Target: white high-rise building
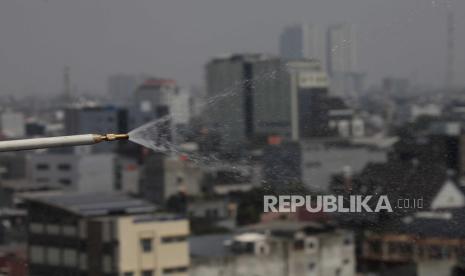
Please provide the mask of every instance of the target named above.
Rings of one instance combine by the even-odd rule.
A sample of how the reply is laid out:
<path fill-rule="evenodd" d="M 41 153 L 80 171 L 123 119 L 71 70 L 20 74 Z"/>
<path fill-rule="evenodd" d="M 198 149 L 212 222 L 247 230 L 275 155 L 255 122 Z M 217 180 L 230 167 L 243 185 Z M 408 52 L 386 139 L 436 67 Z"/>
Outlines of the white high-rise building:
<path fill-rule="evenodd" d="M 318 59 L 324 67 L 325 62 L 324 43 L 323 35 L 317 26 L 308 24 L 297 24 L 286 27 L 281 34 L 280 39 L 280 55 L 282 58 L 291 60 L 298 59 Z"/>
<path fill-rule="evenodd" d="M 331 75 L 335 73 L 340 73 L 357 72 L 357 51 L 356 30 L 354 26 L 350 24 L 336 24 L 338 25 L 333 25 L 328 28 L 327 37 L 327 59 L 328 71 Z"/>
<path fill-rule="evenodd" d="M 362 88 L 363 75 L 360 74 L 358 70 L 357 36 L 355 26 L 350 24 L 337 24 L 329 27 L 327 33 L 326 54 L 327 70 L 331 79 L 331 91 L 342 96 L 352 96 L 355 94 L 359 93 Z"/>

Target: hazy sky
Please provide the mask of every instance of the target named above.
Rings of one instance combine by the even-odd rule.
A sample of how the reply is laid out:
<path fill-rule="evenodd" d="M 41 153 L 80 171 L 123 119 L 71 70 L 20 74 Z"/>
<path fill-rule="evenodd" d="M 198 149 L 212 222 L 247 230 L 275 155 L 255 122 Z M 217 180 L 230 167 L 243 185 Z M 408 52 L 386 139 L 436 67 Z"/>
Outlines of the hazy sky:
<path fill-rule="evenodd" d="M 67 65 L 71 66 L 72 83 L 78 85 L 78 89 L 105 92 L 106 78 L 110 73 L 146 73 L 162 77 L 175 78 L 185 85 L 203 83 L 203 67 L 210 57 L 224 52 L 262 52 L 277 53 L 279 33 L 285 25 L 303 21 L 325 27 L 330 23 L 347 22 L 357 24 L 359 31 L 359 64 L 372 81 L 386 75 L 409 77 L 421 83 L 438 84 L 444 83 L 446 27 L 446 3 L 450 2 L 456 12 L 456 80 L 464 84 L 465 77 L 465 1 L 461 0 L 218 0 L 0 0 L 0 94 L 25 92 L 33 93 L 56 92 L 61 89 L 62 68 Z"/>

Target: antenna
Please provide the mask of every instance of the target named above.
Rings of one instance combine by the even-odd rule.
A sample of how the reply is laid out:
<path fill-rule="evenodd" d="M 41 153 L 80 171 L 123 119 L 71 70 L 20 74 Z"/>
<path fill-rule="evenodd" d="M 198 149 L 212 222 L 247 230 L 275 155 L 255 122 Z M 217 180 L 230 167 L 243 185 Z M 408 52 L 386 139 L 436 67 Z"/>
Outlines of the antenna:
<path fill-rule="evenodd" d="M 450 5 L 447 13 L 447 53 L 446 76 L 446 87 L 449 91 L 452 90 L 454 83 L 454 75 L 455 57 L 454 53 L 455 49 L 455 25 L 454 14 Z"/>

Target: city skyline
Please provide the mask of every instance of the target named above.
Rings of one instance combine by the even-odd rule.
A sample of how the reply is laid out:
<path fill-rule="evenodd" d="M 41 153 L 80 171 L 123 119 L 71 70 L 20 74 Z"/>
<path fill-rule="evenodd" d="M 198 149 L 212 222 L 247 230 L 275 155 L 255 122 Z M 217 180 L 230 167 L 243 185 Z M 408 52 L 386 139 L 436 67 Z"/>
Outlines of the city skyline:
<path fill-rule="evenodd" d="M 0 67 L 0 88 L 3 93 L 58 93 L 61 89 L 61 73 L 65 65 L 70 67 L 72 85 L 78 85 L 79 90 L 104 93 L 107 76 L 118 72 L 131 74 L 148 73 L 155 76 L 179 79 L 181 85 L 202 85 L 204 78 L 202 69 L 211 57 L 223 52 L 261 52 L 278 54 L 279 32 L 287 25 L 303 22 L 323 26 L 344 22 L 355 24 L 360 27 L 360 71 L 368 73 L 368 79 L 372 82 L 385 76 L 406 77 L 417 83 L 442 85 L 445 73 L 447 20 L 446 5 L 444 1 L 427 2 L 415 0 L 383 2 L 379 1 L 372 5 L 366 0 L 306 2 L 295 0 L 291 4 L 275 1 L 265 6 L 258 0 L 247 5 L 243 2 L 221 4 L 206 0 L 183 4 L 163 2 L 157 5 L 150 1 L 139 1 L 135 4 L 118 1 L 96 3 L 89 1 L 78 2 L 49 0 L 37 2 L 4 2 L 0 4 L 0 32 L 3 38 L 0 56 L 3 61 Z M 463 74 L 465 57 L 460 51 L 456 51 L 456 76 Z M 456 27 L 456 50 L 465 45 L 464 30 Z M 457 1 L 451 1 L 457 10 L 465 4 Z M 456 26 L 461 26 L 463 18 L 456 17 Z M 120 19 L 131 16 L 131 23 Z M 207 5 L 208 12 L 203 11 Z"/>

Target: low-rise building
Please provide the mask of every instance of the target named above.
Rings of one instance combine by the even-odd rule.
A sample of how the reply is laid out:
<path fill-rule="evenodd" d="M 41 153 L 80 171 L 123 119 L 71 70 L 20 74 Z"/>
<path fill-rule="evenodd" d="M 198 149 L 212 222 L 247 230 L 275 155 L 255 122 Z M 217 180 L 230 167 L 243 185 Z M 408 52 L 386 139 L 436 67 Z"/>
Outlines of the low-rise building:
<path fill-rule="evenodd" d="M 397 223 L 392 227 L 384 227 L 383 231 L 373 232 L 366 233 L 366 237 L 363 244 L 362 253 L 362 258 L 364 265 L 366 271 L 377 271 L 385 275 L 391 275 L 395 271 L 411 271 L 414 273 L 396 275 L 416 275 L 420 276 L 441 275 L 461 275 L 465 272 L 464 267 L 463 259 L 465 255 L 464 249 L 465 237 L 462 230 L 464 226 L 463 221 L 464 217 L 463 208 L 458 210 L 445 212 L 423 212 L 404 218 L 402 222 Z"/>
<path fill-rule="evenodd" d="M 144 201 L 117 194 L 69 194 L 67 195 L 30 197 L 26 199 L 26 204 L 29 215 L 28 230 L 28 250 L 30 275 L 124 275 L 143 276 L 166 275 L 188 275 L 189 259 L 187 237 L 189 233 L 189 225 L 187 220 L 175 215 L 154 213 L 156 207 Z"/>
<path fill-rule="evenodd" d="M 190 239 L 192 262 L 191 275 L 195 276 L 224 275 L 245 275 L 270 276 L 287 275 L 291 276 L 306 275 L 333 275 L 348 276 L 355 275 L 355 249 L 353 239 L 353 234 L 349 231 L 335 228 L 331 226 L 318 223 L 308 223 L 288 221 L 275 221 L 249 227 L 233 236 L 227 235 L 219 235 L 196 237 Z"/>
<path fill-rule="evenodd" d="M 136 161 L 119 156 L 114 153 L 97 153 L 83 154 L 75 153 L 71 154 L 57 153 L 43 153 L 39 154 L 31 154 L 27 156 L 27 178 L 30 186 L 50 188 L 82 193 L 96 193 L 122 191 L 134 194 L 138 194 L 139 167 Z"/>

